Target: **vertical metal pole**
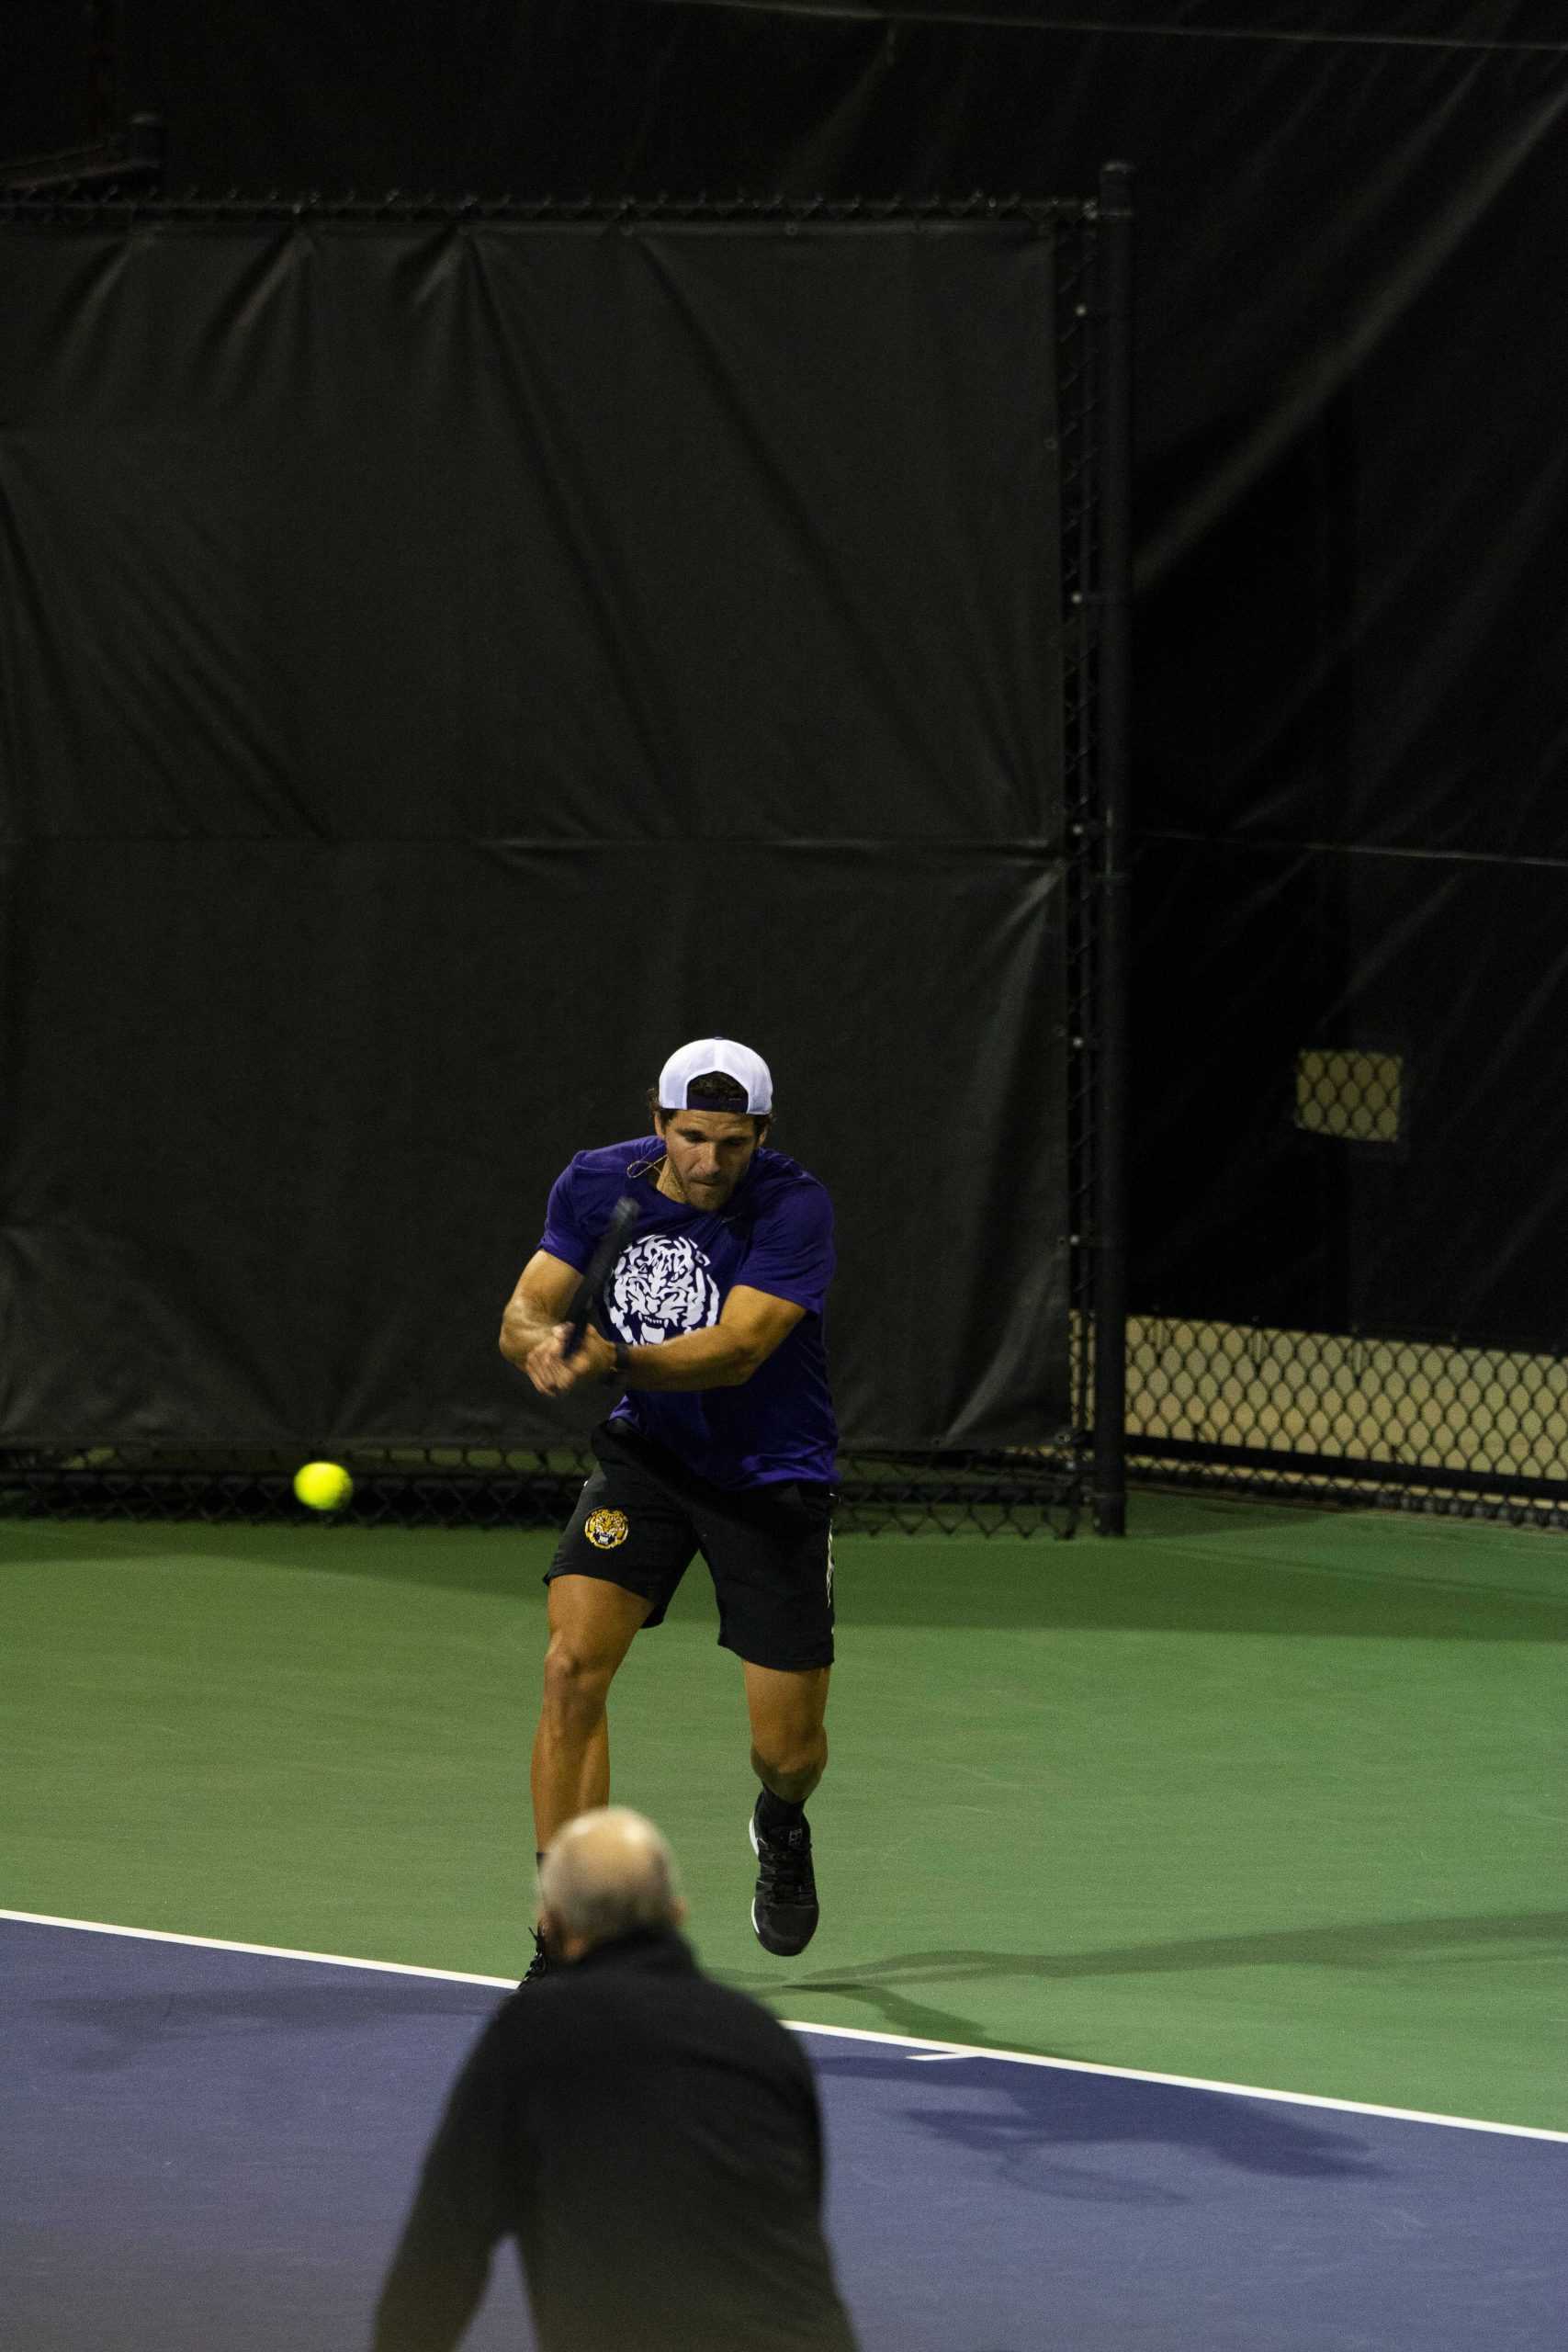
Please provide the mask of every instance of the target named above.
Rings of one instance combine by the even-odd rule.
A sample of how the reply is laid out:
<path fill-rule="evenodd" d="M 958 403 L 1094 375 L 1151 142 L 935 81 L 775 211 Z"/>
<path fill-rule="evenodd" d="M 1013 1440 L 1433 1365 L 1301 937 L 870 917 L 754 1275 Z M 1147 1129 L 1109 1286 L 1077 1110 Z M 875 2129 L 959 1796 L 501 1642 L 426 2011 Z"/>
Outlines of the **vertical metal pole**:
<path fill-rule="evenodd" d="M 1127 1132 L 1129 1115 L 1128 1012 L 1130 968 L 1128 846 L 1130 628 L 1132 581 L 1131 466 L 1132 166 L 1109 162 L 1100 175 L 1093 308 L 1100 348 L 1100 522 L 1098 578 L 1091 584 L 1099 618 L 1098 679 L 1100 849 L 1098 961 L 1099 1009 L 1095 1115 L 1096 1203 L 1093 1520 L 1098 1533 L 1122 1535 L 1126 1521 Z"/>
<path fill-rule="evenodd" d="M 121 122 L 118 70 L 119 0 L 87 0 L 77 12 L 79 20 L 84 20 L 88 40 L 88 87 L 86 122 L 88 141 L 96 146 L 107 146 L 116 136 Z"/>

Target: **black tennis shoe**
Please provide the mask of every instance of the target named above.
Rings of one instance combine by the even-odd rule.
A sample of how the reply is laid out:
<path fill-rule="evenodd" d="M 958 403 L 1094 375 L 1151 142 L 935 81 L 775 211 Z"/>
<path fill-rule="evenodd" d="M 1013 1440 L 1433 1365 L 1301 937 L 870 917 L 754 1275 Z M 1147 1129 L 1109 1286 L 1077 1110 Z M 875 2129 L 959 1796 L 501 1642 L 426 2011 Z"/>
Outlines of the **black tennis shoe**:
<path fill-rule="evenodd" d="M 798 1826 L 782 1833 L 766 1833 L 761 1828 L 755 1809 L 750 1826 L 750 1839 L 760 1866 L 751 1909 L 752 1928 L 764 1949 L 776 1956 L 793 1956 L 804 1950 L 816 1931 L 819 1917 L 812 1860 L 810 1830 L 803 1816 Z"/>
<path fill-rule="evenodd" d="M 533 1959 L 520 1982 L 519 1990 L 523 1986 L 538 1981 L 548 1973 L 553 1973 L 545 1943 L 537 1929 L 533 1931 L 535 1949 Z"/>

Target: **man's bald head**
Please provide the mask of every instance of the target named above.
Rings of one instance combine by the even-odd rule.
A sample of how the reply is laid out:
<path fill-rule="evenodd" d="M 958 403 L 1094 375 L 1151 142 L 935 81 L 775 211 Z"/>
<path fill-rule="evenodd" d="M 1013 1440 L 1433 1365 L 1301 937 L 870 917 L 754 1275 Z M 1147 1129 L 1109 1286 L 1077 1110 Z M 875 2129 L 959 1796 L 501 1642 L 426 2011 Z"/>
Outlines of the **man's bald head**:
<path fill-rule="evenodd" d="M 539 1874 L 542 1916 L 548 1939 L 560 1957 L 574 1961 L 596 1946 L 638 1931 L 671 1930 L 686 1916 L 669 1845 L 650 1821 L 626 1807 L 606 1807 L 578 1815 L 557 1834 L 542 1860 Z"/>

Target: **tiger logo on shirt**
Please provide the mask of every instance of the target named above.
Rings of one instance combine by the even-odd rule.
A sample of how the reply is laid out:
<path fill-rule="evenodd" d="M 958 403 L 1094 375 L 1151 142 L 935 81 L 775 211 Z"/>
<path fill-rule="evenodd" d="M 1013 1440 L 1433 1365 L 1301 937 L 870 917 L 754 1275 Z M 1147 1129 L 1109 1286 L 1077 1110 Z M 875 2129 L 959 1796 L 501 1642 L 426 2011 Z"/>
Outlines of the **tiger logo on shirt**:
<path fill-rule="evenodd" d="M 670 1338 L 717 1323 L 722 1299 L 708 1261 L 683 1234 L 654 1233 L 632 1239 L 615 1262 L 604 1300 L 608 1318 L 621 1340 L 631 1345 L 659 1345 Z"/>

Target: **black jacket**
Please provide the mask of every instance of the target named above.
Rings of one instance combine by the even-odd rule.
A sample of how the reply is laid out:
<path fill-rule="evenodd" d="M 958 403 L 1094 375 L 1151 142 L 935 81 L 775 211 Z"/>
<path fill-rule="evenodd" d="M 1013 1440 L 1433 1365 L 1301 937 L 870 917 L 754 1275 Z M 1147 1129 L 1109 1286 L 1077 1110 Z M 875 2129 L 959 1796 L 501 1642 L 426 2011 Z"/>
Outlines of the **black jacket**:
<path fill-rule="evenodd" d="M 853 2352 L 854 2339 L 836 2289 L 820 2222 L 822 2161 L 819 2113 L 809 2066 L 796 2040 L 756 2002 L 705 1977 L 676 1934 L 640 1934 L 599 1948 L 502 2002 L 457 2078 L 378 2307 L 375 2352 L 449 2352 L 482 2296 L 494 2244 L 510 2233 L 519 2244 L 541 2352 Z"/>

